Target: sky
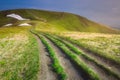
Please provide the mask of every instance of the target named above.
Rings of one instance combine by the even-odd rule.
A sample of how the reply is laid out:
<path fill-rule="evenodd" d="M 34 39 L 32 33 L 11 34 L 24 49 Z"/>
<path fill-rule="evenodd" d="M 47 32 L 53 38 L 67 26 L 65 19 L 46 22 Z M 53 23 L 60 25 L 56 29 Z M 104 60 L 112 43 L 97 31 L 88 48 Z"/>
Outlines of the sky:
<path fill-rule="evenodd" d="M 98 22 L 109 26 L 114 27 L 120 28 L 120 0 L 1 0 L 0 3 L 0 10 L 16 9 L 21 8 L 26 8 L 39 9 L 48 10 L 57 11 L 61 11 L 73 13 L 78 14 L 96 22 Z"/>

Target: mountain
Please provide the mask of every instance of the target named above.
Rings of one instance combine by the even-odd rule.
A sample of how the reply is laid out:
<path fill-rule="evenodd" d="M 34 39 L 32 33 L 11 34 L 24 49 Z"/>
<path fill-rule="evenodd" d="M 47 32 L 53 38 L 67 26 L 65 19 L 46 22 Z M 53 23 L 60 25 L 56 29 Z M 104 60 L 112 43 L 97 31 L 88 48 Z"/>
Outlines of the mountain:
<path fill-rule="evenodd" d="M 43 30 L 50 31 L 48 30 L 55 31 L 73 31 L 88 32 L 92 32 L 109 33 L 118 33 L 118 31 L 111 28 L 107 27 L 104 25 L 99 24 L 87 19 L 87 18 L 74 14 L 71 13 L 61 12 L 47 11 L 43 10 L 27 9 L 17 9 L 13 10 L 10 10 L 0 11 L 0 27 L 2 27 L 4 25 L 11 23 L 15 25 L 16 26 L 21 23 L 26 22 L 31 24 L 37 27 L 38 29 Z M 14 18 L 8 17 L 6 16 L 11 14 L 16 14 L 21 16 L 26 19 L 28 19 L 30 20 L 26 20 L 20 21 Z"/>

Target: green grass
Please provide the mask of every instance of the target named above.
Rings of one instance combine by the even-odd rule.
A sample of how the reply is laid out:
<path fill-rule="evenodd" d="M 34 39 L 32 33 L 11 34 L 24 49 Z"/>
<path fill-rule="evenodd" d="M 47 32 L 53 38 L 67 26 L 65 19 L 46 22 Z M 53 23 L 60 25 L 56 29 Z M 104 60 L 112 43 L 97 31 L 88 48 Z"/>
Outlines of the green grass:
<path fill-rule="evenodd" d="M 54 50 L 53 49 L 45 39 L 44 37 L 35 32 L 31 32 L 37 35 L 41 40 L 43 44 L 44 44 L 48 51 L 52 60 L 53 61 L 52 66 L 55 72 L 57 73 L 59 80 L 66 80 L 67 79 L 67 75 L 64 70 L 62 66 L 61 66 L 59 61 Z"/>
<path fill-rule="evenodd" d="M 28 30 L 29 28 L 24 27 L 18 28 L 20 27 L 10 27 L 8 28 L 1 28 L 0 31 L 0 80 L 37 80 L 37 73 L 39 70 L 39 58 L 38 45 L 36 40 Z"/>
<path fill-rule="evenodd" d="M 77 44 L 79 46 L 84 48 L 96 54 L 96 55 L 100 55 L 100 56 L 105 58 L 109 60 L 118 64 L 120 64 L 120 56 L 119 58 L 120 53 L 119 46 L 120 42 L 119 38 L 120 40 L 120 35 L 113 34 L 109 34 L 93 33 L 86 33 L 76 32 L 72 33 L 74 32 L 68 32 L 70 33 L 64 32 L 66 33 L 54 33 L 54 35 L 56 35 L 66 40 L 72 42 L 70 43 Z"/>
<path fill-rule="evenodd" d="M 85 74 L 88 74 L 86 76 L 91 80 L 100 80 L 97 74 L 90 68 L 82 61 L 81 61 L 79 57 L 78 59 L 78 56 L 70 51 L 65 45 L 66 44 L 64 44 L 57 40 L 47 35 L 46 37 L 48 38 L 53 42 L 63 51 L 64 51 L 64 54 L 65 52 L 67 56 L 78 66 L 80 66 L 78 67 L 83 69 L 81 70 L 83 70 Z"/>
<path fill-rule="evenodd" d="M 98 53 L 100 55 L 104 57 L 107 59 L 111 60 L 111 61 L 113 61 L 117 63 L 120 64 L 120 58 L 119 58 L 119 53 L 117 53 L 115 52 L 115 54 L 110 54 L 111 53 L 104 50 L 103 49 L 106 49 L 109 48 L 110 50 L 114 51 L 113 48 L 106 47 L 107 46 L 107 44 L 103 46 L 100 46 L 103 47 L 102 49 L 100 47 L 97 48 L 97 47 L 93 47 L 93 46 L 88 45 L 81 42 L 81 41 L 77 41 L 69 38 L 69 39 L 71 42 L 76 43 L 78 45 L 88 49 L 89 50 L 95 53 Z M 116 49 L 119 52 L 119 48 L 118 49 Z M 84 41 L 88 42 L 85 40 Z M 108 44 L 109 46 L 110 44 Z M 104 48 L 105 46 L 106 48 Z M 114 44 L 114 43 L 111 43 Z M 83 40 L 82 41 L 83 41 Z M 90 40 L 89 40 L 90 41 Z M 108 41 L 108 40 L 107 41 Z M 92 41 L 93 42 L 93 41 Z"/>
<path fill-rule="evenodd" d="M 63 12 L 46 11 L 42 10 L 26 9 L 25 9 L 19 9 L 15 10 L 10 10 L 4 11 L 0 11 L 0 19 L 1 17 L 0 21 L 0 23 L 1 21 L 0 26 L 6 25 L 4 24 L 10 23 L 10 22 L 14 24 L 19 23 L 19 21 L 13 20 L 10 18 L 6 18 L 7 13 L 8 14 L 15 13 L 20 15 L 25 18 L 30 19 L 30 22 L 28 23 L 31 23 L 35 25 L 41 25 L 36 28 L 42 31 L 46 30 L 49 31 L 49 29 L 53 29 L 50 31 L 59 31 L 57 32 L 66 31 L 73 31 L 88 32 L 93 32 L 108 33 L 119 33 L 119 31 L 109 28 L 103 25 L 101 25 L 92 21 L 91 21 L 84 17 L 77 15 L 69 13 Z"/>
<path fill-rule="evenodd" d="M 110 69 L 99 63 L 95 60 L 93 59 L 92 58 L 81 51 L 72 44 L 63 40 L 63 39 L 59 37 L 59 38 L 49 34 L 46 34 L 53 38 L 58 40 L 64 44 L 69 48 L 71 49 L 69 50 L 73 50 L 71 51 L 75 52 L 75 54 L 82 56 L 88 60 L 95 63 L 95 64 L 104 70 L 110 75 L 114 76 L 119 79 L 120 79 L 120 76 L 113 71 L 110 70 Z"/>

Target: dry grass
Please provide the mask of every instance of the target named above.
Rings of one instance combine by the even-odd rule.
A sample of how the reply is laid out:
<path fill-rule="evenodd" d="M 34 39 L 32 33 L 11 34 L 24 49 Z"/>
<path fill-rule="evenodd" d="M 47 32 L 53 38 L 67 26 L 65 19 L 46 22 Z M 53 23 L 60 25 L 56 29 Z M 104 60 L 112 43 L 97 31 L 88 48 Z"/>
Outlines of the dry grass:
<path fill-rule="evenodd" d="M 120 35 L 113 34 L 109 34 L 99 33 L 95 33 L 81 32 L 66 32 L 62 33 L 58 33 L 62 36 L 69 37 L 73 37 L 75 39 L 89 39 L 99 37 L 103 37 L 110 38 L 115 37 L 117 37 L 115 36 L 120 37 Z"/>
<path fill-rule="evenodd" d="M 0 29 L 0 80 L 23 80 L 23 79 L 27 80 L 29 79 L 29 80 L 33 79 L 33 77 L 35 77 L 36 72 L 37 74 L 38 68 L 38 60 L 39 62 L 38 57 L 39 59 L 38 55 L 37 44 L 35 40 L 31 34 L 29 33 L 27 28 L 21 28 L 17 27 L 17 28 L 12 27 L 10 28 L 4 28 Z M 28 75 L 32 74 L 31 75 L 31 76 Z M 29 78 L 30 77 L 30 79 Z"/>
<path fill-rule="evenodd" d="M 111 58 L 115 60 L 116 61 L 120 62 L 120 35 L 113 34 L 109 34 L 95 33 L 87 33 L 83 32 L 85 33 L 79 32 L 68 32 L 64 33 L 56 33 L 59 35 L 64 37 L 68 37 L 78 41 L 78 43 L 79 43 L 84 47 L 89 49 L 100 54 L 104 56 L 108 56 L 106 57 Z"/>

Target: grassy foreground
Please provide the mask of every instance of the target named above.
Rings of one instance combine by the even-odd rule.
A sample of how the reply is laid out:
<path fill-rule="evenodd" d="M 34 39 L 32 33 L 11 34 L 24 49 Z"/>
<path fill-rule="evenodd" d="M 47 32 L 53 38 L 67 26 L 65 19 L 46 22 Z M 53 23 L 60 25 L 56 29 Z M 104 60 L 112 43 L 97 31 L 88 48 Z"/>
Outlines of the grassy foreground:
<path fill-rule="evenodd" d="M 83 52 L 80 50 L 78 50 L 80 49 L 76 47 L 71 43 L 66 41 L 59 37 L 48 34 L 49 36 L 61 42 L 67 46 L 68 48 L 74 52 L 76 52 L 74 53 L 80 56 L 82 56 L 86 59 L 94 63 L 98 66 L 104 70 L 109 74 L 116 77 L 118 79 L 120 79 L 120 76 L 113 71 L 111 70 L 107 67 L 102 64 L 99 63 L 94 59 L 87 55 Z"/>
<path fill-rule="evenodd" d="M 32 35 L 30 32 L 28 32 L 29 27 L 10 27 L 8 28 L 1 28 L 0 31 L 0 80 L 36 80 L 37 78 L 36 74 L 37 74 L 39 67 L 39 61 L 38 46 L 36 42 L 36 40 Z"/>

